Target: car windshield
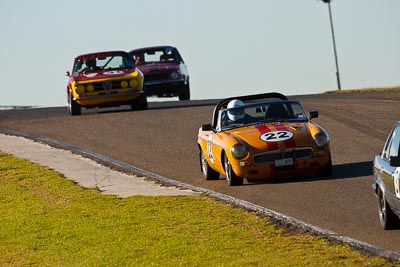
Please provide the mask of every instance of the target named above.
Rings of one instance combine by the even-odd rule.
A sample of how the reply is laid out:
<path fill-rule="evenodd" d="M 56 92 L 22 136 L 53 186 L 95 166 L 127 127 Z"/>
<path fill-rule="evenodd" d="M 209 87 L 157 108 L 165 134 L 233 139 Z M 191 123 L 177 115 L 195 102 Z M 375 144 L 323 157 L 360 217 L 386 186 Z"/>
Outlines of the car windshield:
<path fill-rule="evenodd" d="M 170 48 L 166 47 L 168 48 L 163 48 L 147 50 L 142 50 L 133 53 L 133 57 L 135 64 L 136 65 L 140 65 L 156 63 L 160 63 L 177 62 L 179 61 L 179 58 L 175 50 L 175 49 Z"/>
<path fill-rule="evenodd" d="M 86 72 L 104 70 L 109 70 L 125 68 L 134 68 L 134 65 L 131 59 L 127 55 L 121 54 L 101 53 L 93 54 L 82 56 L 76 59 L 74 66 L 73 72 Z"/>
<path fill-rule="evenodd" d="M 220 129 L 224 130 L 251 125 L 282 122 L 306 122 L 308 119 L 303 108 L 299 102 L 293 101 L 279 101 L 275 102 L 264 102 L 253 104 L 247 104 L 242 107 L 238 107 L 227 109 L 220 111 L 219 124 Z"/>

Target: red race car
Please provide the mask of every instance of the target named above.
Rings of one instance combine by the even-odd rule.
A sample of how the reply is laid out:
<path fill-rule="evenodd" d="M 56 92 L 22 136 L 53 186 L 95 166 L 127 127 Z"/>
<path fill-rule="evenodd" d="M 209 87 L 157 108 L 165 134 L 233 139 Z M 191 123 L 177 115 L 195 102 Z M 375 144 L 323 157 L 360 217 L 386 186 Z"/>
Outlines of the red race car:
<path fill-rule="evenodd" d="M 107 51 L 80 55 L 75 58 L 72 71 L 72 74 L 68 71 L 67 95 L 68 111 L 70 115 L 81 115 L 81 107 L 89 108 L 117 106 L 124 105 L 129 105 L 134 109 L 147 109 L 147 100 L 146 95 L 143 89 L 143 82 L 144 80 L 142 72 L 136 68 L 132 59 L 127 52 L 121 51 Z"/>

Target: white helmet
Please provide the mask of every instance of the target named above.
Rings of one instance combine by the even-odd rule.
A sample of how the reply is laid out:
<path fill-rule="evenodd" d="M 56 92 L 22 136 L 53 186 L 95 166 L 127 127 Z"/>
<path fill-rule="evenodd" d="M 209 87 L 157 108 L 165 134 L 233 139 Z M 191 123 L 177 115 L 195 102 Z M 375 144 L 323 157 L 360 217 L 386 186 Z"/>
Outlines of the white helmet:
<path fill-rule="evenodd" d="M 235 121 L 245 118 L 244 109 L 241 108 L 244 104 L 241 100 L 235 99 L 229 102 L 227 106 L 228 110 L 228 117 L 231 121 Z M 235 108 L 233 109 L 230 108 Z"/>

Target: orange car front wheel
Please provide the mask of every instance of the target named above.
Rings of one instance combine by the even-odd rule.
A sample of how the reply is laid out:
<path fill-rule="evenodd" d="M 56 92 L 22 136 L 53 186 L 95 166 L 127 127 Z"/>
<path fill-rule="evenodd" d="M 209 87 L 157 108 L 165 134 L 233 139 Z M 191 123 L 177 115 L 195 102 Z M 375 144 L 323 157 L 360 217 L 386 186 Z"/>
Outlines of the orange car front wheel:
<path fill-rule="evenodd" d="M 242 185 L 243 183 L 243 178 L 240 177 L 236 175 L 229 160 L 226 155 L 225 153 L 224 155 L 224 163 L 226 178 L 227 183 L 231 186 L 235 186 Z"/>

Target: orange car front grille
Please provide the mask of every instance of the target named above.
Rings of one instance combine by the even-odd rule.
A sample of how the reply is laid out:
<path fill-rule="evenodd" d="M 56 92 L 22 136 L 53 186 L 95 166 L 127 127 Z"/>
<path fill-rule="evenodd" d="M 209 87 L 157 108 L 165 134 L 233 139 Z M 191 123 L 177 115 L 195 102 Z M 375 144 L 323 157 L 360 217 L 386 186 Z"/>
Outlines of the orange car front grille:
<path fill-rule="evenodd" d="M 295 160 L 298 159 L 302 159 L 311 158 L 313 155 L 313 150 L 310 146 L 306 148 L 302 148 L 288 149 L 282 152 L 283 151 L 274 151 L 262 153 L 254 155 L 253 156 L 253 160 L 254 164 L 263 164 L 274 163 L 276 159 L 277 160 L 287 158 L 291 158 Z"/>

